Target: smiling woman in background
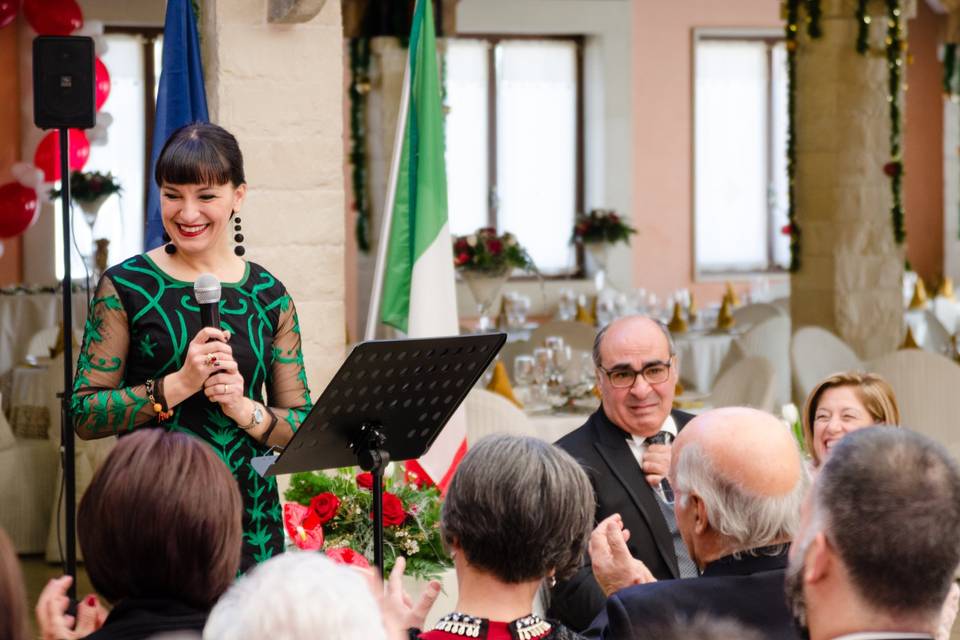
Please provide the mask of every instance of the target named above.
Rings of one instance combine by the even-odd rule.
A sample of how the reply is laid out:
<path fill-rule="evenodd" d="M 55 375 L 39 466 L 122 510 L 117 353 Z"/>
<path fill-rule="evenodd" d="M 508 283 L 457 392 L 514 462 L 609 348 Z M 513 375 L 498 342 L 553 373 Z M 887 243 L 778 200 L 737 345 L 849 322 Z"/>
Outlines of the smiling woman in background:
<path fill-rule="evenodd" d="M 881 424 L 899 426 L 900 415 L 893 390 L 885 380 L 876 374 L 856 372 L 845 372 L 831 375 L 819 383 L 811 392 L 806 401 L 802 415 L 805 448 L 816 468 L 820 466 L 833 446 L 848 433 L 862 428 Z"/>

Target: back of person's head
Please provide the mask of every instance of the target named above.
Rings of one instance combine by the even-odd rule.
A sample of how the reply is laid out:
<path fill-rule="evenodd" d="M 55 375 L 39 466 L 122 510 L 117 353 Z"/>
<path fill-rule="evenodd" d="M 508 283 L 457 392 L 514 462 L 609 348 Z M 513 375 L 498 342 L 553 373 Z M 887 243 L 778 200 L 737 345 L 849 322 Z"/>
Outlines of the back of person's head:
<path fill-rule="evenodd" d="M 223 596 L 210 613 L 203 635 L 204 640 L 385 640 L 386 636 L 379 607 L 363 573 L 349 566 L 337 564 L 318 553 L 291 551 L 275 557 L 259 565 L 235 583 Z"/>
<path fill-rule="evenodd" d="M 471 565 L 507 583 L 517 583 L 544 578 L 554 570 L 557 578 L 568 577 L 579 565 L 594 520 L 595 502 L 589 479 L 576 461 L 565 452 L 540 439 L 502 435 L 493 435 L 481 439 L 468 452 L 461 462 L 449 486 L 442 510 L 441 529 L 446 544 L 459 548 Z"/>
<path fill-rule="evenodd" d="M 24 640 L 28 639 L 26 600 L 22 575 L 16 552 L 9 538 L 4 530 L 0 527 L 0 640 Z"/>
<path fill-rule="evenodd" d="M 237 484 L 229 470 L 209 446 L 189 435 L 157 429 L 142 429 L 121 438 L 93 478 L 80 503 L 77 522 L 78 536 L 90 579 L 96 591 L 112 603 L 127 598 L 171 598 L 201 609 L 209 609 L 235 577 L 240 563 L 242 506 Z"/>
<path fill-rule="evenodd" d="M 817 463 L 821 462 L 818 458 L 813 442 L 815 417 L 821 398 L 826 390 L 845 386 L 851 388 L 873 420 L 875 424 L 899 425 L 901 418 L 894 391 L 885 379 L 874 373 L 851 371 L 832 374 L 819 382 L 808 395 L 801 416 L 804 438 L 804 445 L 807 452 Z"/>
<path fill-rule="evenodd" d="M 245 178 L 242 153 L 235 137 L 225 129 L 215 124 L 206 122 L 193 122 L 174 131 L 166 141 L 158 157 L 154 177 L 158 187 L 165 183 L 177 185 L 191 184 L 218 185 L 229 183 L 236 187 L 245 183 Z"/>
<path fill-rule="evenodd" d="M 671 472 L 680 507 L 685 508 L 693 495 L 703 501 L 709 526 L 735 553 L 791 541 L 799 526 L 799 513 L 807 485 L 807 478 L 795 441 L 779 421 L 768 413 L 746 407 L 728 407 L 703 413 L 690 422 L 681 432 L 674 446 Z"/>
<path fill-rule="evenodd" d="M 818 474 L 814 487 L 814 521 L 819 523 L 844 564 L 854 588 L 863 601 L 877 610 L 897 614 L 937 614 L 942 606 L 960 560 L 960 469 L 941 445 L 926 437 L 906 429 L 880 427 L 850 433 L 834 448 Z"/>

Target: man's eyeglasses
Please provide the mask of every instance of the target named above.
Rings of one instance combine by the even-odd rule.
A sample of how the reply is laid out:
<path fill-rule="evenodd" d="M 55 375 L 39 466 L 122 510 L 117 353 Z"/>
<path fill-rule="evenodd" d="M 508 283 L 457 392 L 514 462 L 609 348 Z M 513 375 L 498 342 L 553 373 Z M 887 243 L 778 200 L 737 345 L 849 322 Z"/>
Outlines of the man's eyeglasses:
<path fill-rule="evenodd" d="M 625 388 L 632 387 L 635 383 L 638 375 L 642 376 L 645 381 L 649 384 L 659 384 L 665 382 L 669 379 L 672 361 L 664 362 L 656 361 L 647 364 L 639 371 L 629 368 L 618 368 L 611 370 L 598 366 L 607 376 L 612 386 L 616 388 Z"/>

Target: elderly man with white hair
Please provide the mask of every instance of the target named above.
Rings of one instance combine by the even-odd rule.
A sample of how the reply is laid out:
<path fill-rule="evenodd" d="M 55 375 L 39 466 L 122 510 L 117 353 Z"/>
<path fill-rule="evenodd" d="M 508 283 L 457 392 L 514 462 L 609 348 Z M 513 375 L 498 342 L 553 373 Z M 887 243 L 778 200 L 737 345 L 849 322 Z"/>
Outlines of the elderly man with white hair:
<path fill-rule="evenodd" d="M 585 634 L 589 638 L 647 638 L 658 625 L 679 618 L 691 618 L 699 614 L 724 616 L 762 632 L 767 637 L 785 639 L 798 637 L 783 595 L 788 548 L 797 528 L 807 478 L 793 436 L 770 414 L 748 408 L 725 408 L 706 412 L 690 421 L 674 441 L 668 478 L 674 490 L 676 522 L 691 558 L 701 570 L 701 577 L 658 582 L 643 563 L 630 556 L 626 543 L 630 535 L 616 514 L 604 520 L 591 535 L 590 552 L 594 574 L 608 598 L 606 606 Z"/>

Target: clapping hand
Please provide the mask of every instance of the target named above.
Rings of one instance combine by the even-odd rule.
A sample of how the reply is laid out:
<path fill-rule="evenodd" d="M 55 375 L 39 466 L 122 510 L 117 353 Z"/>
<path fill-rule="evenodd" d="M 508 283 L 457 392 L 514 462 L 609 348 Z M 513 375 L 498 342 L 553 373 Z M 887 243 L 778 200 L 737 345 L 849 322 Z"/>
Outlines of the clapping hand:
<path fill-rule="evenodd" d="M 643 562 L 633 558 L 626 544 L 629 538 L 629 531 L 623 528 L 623 523 L 620 514 L 613 514 L 600 522 L 590 536 L 589 551 L 594 576 L 606 596 L 631 585 L 655 582 L 655 578 Z"/>
<path fill-rule="evenodd" d="M 36 618 L 42 640 L 72 640 L 84 638 L 100 628 L 106 620 L 107 614 L 94 595 L 90 595 L 78 604 L 76 618 L 68 614 L 69 600 L 67 591 L 72 581 L 71 576 L 63 576 L 49 581 L 41 593 L 35 609 Z"/>

